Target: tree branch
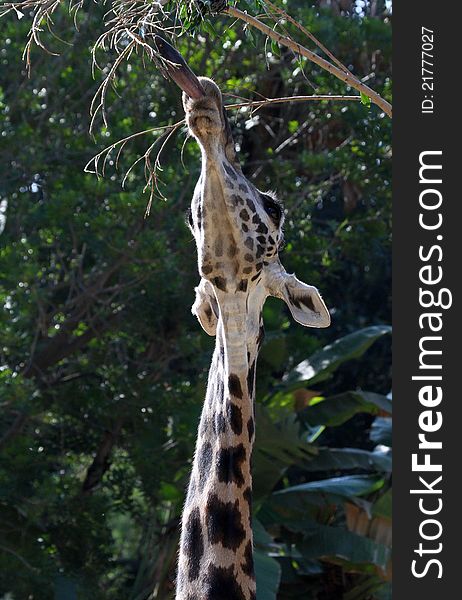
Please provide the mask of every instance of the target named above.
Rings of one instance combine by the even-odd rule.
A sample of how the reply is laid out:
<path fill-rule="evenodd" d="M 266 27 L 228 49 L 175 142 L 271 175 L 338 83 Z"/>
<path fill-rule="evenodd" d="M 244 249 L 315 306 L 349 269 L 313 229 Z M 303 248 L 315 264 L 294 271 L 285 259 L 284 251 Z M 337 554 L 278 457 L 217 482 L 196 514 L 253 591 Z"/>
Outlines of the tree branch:
<path fill-rule="evenodd" d="M 88 470 L 84 481 L 82 485 L 82 494 L 86 495 L 90 493 L 99 486 L 104 475 L 110 466 L 110 455 L 122 428 L 123 422 L 122 417 L 119 417 L 116 422 L 112 431 L 105 431 L 93 461 Z"/>
<path fill-rule="evenodd" d="M 289 102 L 320 101 L 360 101 L 361 97 L 356 95 L 352 96 L 336 95 L 308 95 L 306 96 L 295 96 L 272 98 L 265 98 L 264 100 L 252 101 L 234 104 L 228 104 L 223 107 L 227 110 L 231 110 L 248 107 L 252 108 L 256 107 L 258 108 L 267 105 Z"/>
<path fill-rule="evenodd" d="M 243 21 L 249 25 L 259 30 L 267 36 L 280 44 L 289 48 L 294 52 L 310 60 L 342 81 L 353 88 L 369 97 L 372 103 L 376 104 L 380 108 L 390 117 L 392 117 L 392 105 L 384 99 L 377 93 L 352 75 L 342 70 L 303 46 L 286 36 L 279 34 L 256 18 L 234 7 L 229 6 L 225 9 L 224 13 L 232 17 Z"/>
<path fill-rule="evenodd" d="M 12 549 L 3 545 L 0 545 L 0 550 L 6 552 L 10 554 L 20 561 L 25 567 L 34 572 L 39 572 L 39 570 L 31 565 L 29 562 L 16 552 Z"/>
<path fill-rule="evenodd" d="M 300 31 L 305 35 L 314 43 L 328 56 L 331 61 L 335 64 L 343 71 L 353 76 L 353 75 L 344 64 L 334 56 L 306 27 L 304 27 L 301 23 L 297 22 L 294 18 L 285 11 L 279 7 L 275 5 L 269 0 L 264 0 L 265 4 L 269 6 L 273 10 L 280 15 L 281 18 L 289 22 Z"/>

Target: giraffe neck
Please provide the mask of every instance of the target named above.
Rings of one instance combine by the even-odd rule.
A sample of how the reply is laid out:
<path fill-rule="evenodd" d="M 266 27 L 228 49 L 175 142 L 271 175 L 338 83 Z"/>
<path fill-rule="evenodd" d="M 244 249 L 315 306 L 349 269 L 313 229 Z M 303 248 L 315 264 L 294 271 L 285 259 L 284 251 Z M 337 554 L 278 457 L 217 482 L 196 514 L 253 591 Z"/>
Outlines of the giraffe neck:
<path fill-rule="evenodd" d="M 183 513 L 178 575 L 177 600 L 221 600 L 251 600 L 255 598 L 255 582 L 252 557 L 251 498 L 252 491 L 251 458 L 254 439 L 254 403 L 255 371 L 258 349 L 263 333 L 260 314 L 257 318 L 257 333 L 247 336 L 246 331 L 255 330 L 245 311 L 246 300 L 242 298 L 218 320 L 216 343 L 209 375 L 206 397 L 200 421 L 196 450 L 186 503 Z"/>

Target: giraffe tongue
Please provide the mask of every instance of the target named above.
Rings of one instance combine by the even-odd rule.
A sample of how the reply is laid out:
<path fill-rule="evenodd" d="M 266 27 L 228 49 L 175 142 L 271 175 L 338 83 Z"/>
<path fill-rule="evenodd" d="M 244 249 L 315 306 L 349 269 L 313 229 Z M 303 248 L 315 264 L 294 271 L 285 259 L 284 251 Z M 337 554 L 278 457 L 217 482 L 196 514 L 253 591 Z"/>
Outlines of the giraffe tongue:
<path fill-rule="evenodd" d="M 159 54 L 166 61 L 163 65 L 163 69 L 168 76 L 191 98 L 195 100 L 199 99 L 205 96 L 204 90 L 198 79 L 188 66 L 183 58 L 178 51 L 160 36 L 155 36 L 154 40 Z"/>

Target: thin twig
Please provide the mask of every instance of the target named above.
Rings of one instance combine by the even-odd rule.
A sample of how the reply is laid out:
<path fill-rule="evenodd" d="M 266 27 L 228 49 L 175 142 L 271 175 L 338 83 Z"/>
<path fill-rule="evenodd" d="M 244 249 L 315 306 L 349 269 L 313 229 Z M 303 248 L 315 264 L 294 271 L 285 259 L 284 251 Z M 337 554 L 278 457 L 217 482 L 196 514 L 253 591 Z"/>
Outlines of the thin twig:
<path fill-rule="evenodd" d="M 92 101 L 90 108 L 90 112 L 91 118 L 89 130 L 92 133 L 96 116 L 100 109 L 103 120 L 104 124 L 107 128 L 108 126 L 106 117 L 105 102 L 106 95 L 110 83 L 114 77 L 117 69 L 123 61 L 125 57 L 129 54 L 135 46 L 135 41 L 131 41 L 119 55 L 112 66 L 108 74 L 99 87 Z M 95 104 L 99 99 L 99 104 Z"/>
<path fill-rule="evenodd" d="M 160 127 L 151 128 L 135 133 L 115 142 L 101 151 L 87 162 L 84 168 L 84 172 L 96 174 L 104 174 L 98 170 L 98 164 L 103 155 L 110 152 L 119 146 L 124 146 L 128 142 L 138 137 L 152 133 L 172 128 L 184 124 L 184 119 L 174 124 Z M 93 162 L 95 170 L 91 170 L 90 166 Z M 117 158 L 117 162 L 120 154 L 120 149 Z"/>
<path fill-rule="evenodd" d="M 271 9 L 278 13 L 281 17 L 289 22 L 298 29 L 319 47 L 330 59 L 334 63 L 344 72 L 354 76 L 345 65 L 332 54 L 310 31 L 285 11 L 281 8 L 275 5 L 269 0 L 264 0 L 265 4 L 271 7 Z"/>
<path fill-rule="evenodd" d="M 120 156 L 128 142 L 139 137 L 156 132 L 164 131 L 164 134 L 157 139 L 148 147 L 146 151 L 133 162 L 123 177 L 122 186 L 123 188 L 129 176 L 137 164 L 144 160 L 146 184 L 144 190 L 150 188 L 150 196 L 146 210 L 146 217 L 149 213 L 155 190 L 164 198 L 158 187 L 158 181 L 157 172 L 162 171 L 160 160 L 166 145 L 173 134 L 185 123 L 184 119 L 171 125 L 153 128 L 137 132 L 115 142 L 102 150 L 87 162 L 84 168 L 84 172 L 96 174 L 98 176 L 104 176 L 106 164 L 111 153 L 118 147 L 115 164 L 117 170 Z M 266 98 L 262 100 L 249 101 L 241 103 L 228 104 L 223 107 L 227 110 L 233 110 L 247 108 L 258 108 L 268 105 L 284 103 L 310 101 L 359 101 L 361 96 L 321 95 L 310 95 L 308 96 L 299 96 L 272 98 Z M 151 154 L 157 144 L 162 144 L 156 155 L 153 167 L 151 161 Z M 100 169 L 101 160 L 102 164 Z"/>
<path fill-rule="evenodd" d="M 38 569 L 33 566 L 25 559 L 20 555 L 12 549 L 3 545 L 0 545 L 0 550 L 8 553 L 12 555 L 22 563 L 25 567 L 34 572 L 39 572 L 39 569 Z"/>
<path fill-rule="evenodd" d="M 360 82 L 357 78 L 352 75 L 347 73 L 288 37 L 277 33 L 272 29 L 254 17 L 234 7 L 228 6 L 224 12 L 233 18 L 237 18 L 260 31 L 280 44 L 286 46 L 296 53 L 310 60 L 342 81 L 370 98 L 372 102 L 380 108 L 390 117 L 392 117 L 392 105 L 383 98 L 377 93 L 366 85 Z"/>
<path fill-rule="evenodd" d="M 243 103 L 225 105 L 225 110 L 237 109 L 249 107 L 258 107 L 271 104 L 276 104 L 288 102 L 320 101 L 360 101 L 361 97 L 357 95 L 351 95 L 347 96 L 343 95 L 308 95 L 306 96 L 295 96 L 272 98 L 255 101 L 250 101 Z"/>

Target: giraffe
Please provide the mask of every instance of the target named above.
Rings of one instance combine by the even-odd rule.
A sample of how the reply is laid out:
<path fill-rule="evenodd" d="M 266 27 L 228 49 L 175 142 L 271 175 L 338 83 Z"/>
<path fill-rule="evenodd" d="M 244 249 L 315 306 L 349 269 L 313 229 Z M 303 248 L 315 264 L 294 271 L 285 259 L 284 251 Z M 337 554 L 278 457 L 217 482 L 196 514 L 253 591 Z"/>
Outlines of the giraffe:
<path fill-rule="evenodd" d="M 200 420 L 191 476 L 182 518 L 176 600 L 253 600 L 256 596 L 251 519 L 252 478 L 251 459 L 255 433 L 254 397 L 257 356 L 264 337 L 262 310 L 266 297 L 273 296 L 283 299 L 297 322 L 310 327 L 327 327 L 330 323 L 329 313 L 316 288 L 305 284 L 286 272 L 279 259 L 278 250 L 282 242 L 284 211 L 281 203 L 274 194 L 260 192 L 243 174 L 236 153 L 220 90 L 211 79 L 195 76 L 175 50 L 163 40 L 157 39 L 157 46 L 168 61 L 167 72 L 183 90 L 182 99 L 189 131 L 198 143 L 201 151 L 202 170 L 193 195 L 188 222 L 196 243 L 200 279 L 192 309 L 206 333 L 217 338 L 209 374 L 206 396 Z"/>

